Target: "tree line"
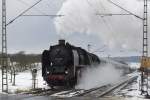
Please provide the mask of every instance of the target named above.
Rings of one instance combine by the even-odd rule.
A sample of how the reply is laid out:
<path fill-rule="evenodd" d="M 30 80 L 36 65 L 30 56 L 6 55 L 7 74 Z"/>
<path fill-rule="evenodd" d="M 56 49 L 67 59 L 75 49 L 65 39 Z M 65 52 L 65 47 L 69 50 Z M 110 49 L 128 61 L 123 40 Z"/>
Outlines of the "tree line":
<path fill-rule="evenodd" d="M 23 51 L 20 51 L 20 52 L 13 54 L 8 54 L 8 61 L 10 64 L 10 66 L 14 66 L 18 68 L 15 69 L 24 70 L 29 69 L 29 68 L 34 66 L 34 64 L 37 64 L 41 62 L 41 54 L 27 54 Z M 0 60 L 0 66 L 2 62 Z M 1 55 L 0 55 L 1 58 L 3 56 Z"/>

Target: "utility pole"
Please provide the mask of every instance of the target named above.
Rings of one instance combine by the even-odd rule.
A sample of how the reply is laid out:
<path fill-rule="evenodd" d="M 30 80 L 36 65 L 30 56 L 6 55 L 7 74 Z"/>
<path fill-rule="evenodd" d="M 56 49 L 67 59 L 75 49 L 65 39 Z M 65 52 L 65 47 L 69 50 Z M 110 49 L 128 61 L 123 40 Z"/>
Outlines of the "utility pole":
<path fill-rule="evenodd" d="M 141 85 L 140 83 L 141 94 L 144 95 L 149 98 L 150 96 L 150 57 L 148 57 L 148 0 L 144 0 L 144 9 L 143 18 L 142 18 L 139 16 L 138 16 L 131 12 L 125 9 L 119 5 L 115 3 L 110 0 L 106 0 L 109 2 L 121 9 L 127 12 L 127 14 L 98 14 L 96 15 L 106 16 L 119 15 L 123 16 L 121 15 L 132 15 L 139 19 L 141 19 L 143 22 L 143 42 L 142 47 L 143 45 L 142 52 L 142 56 L 140 69 L 141 73 L 141 79 L 140 81 Z"/>
<path fill-rule="evenodd" d="M 24 14 L 38 4 L 42 1 L 44 0 L 40 0 L 38 1 L 28 8 L 21 13 L 9 22 L 7 24 L 6 21 L 6 0 L 2 0 L 2 61 L 1 59 L 2 63 L 2 68 L 1 66 L 2 72 L 2 92 L 8 92 L 8 78 L 7 74 L 8 66 L 8 61 L 7 57 L 8 59 L 7 50 L 7 37 L 6 30 L 7 32 L 6 28 L 7 26 L 14 22 L 14 21 L 22 16 L 46 16 L 50 17 L 48 16 L 55 17 L 61 17 L 65 15 L 24 15 Z"/>
<path fill-rule="evenodd" d="M 132 15 L 139 19 L 141 19 L 143 22 L 143 42 L 142 47 L 143 45 L 142 52 L 142 56 L 140 69 L 141 73 L 141 77 L 140 84 L 141 94 L 146 96 L 146 97 L 150 98 L 150 57 L 148 57 L 148 0 L 143 0 L 144 2 L 144 9 L 143 18 L 139 16 L 138 16 L 131 12 L 125 9 L 119 5 L 115 3 L 110 0 L 106 0 L 109 2 L 121 9 L 127 12 L 127 14 L 98 14 L 96 15 L 106 16 L 121 15 L 121 16 L 124 15 Z"/>
<path fill-rule="evenodd" d="M 7 54 L 7 37 L 6 30 L 7 32 L 6 27 L 6 0 L 2 0 L 2 69 L 1 67 L 2 71 L 2 92 L 8 92 L 8 81 L 7 76 L 8 78 L 7 73 L 8 64 L 7 57 L 8 59 Z"/>
<path fill-rule="evenodd" d="M 148 56 L 148 0 L 144 0 L 144 11 L 143 18 L 144 16 L 143 21 L 143 47 L 142 51 L 143 50 L 142 54 L 141 67 L 140 66 L 141 74 L 141 94 L 143 94 L 149 97 L 150 96 L 149 91 L 150 93 L 150 86 L 149 88 L 150 82 L 149 78 L 150 80 L 150 58 Z"/>

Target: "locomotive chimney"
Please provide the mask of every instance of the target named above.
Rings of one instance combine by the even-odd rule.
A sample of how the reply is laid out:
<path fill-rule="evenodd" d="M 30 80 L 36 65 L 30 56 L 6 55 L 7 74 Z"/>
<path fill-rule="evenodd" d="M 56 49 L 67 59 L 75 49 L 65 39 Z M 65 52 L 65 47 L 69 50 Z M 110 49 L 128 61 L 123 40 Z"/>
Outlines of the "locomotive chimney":
<path fill-rule="evenodd" d="M 65 45 L 65 40 L 64 39 L 60 39 L 59 41 L 59 45 Z"/>

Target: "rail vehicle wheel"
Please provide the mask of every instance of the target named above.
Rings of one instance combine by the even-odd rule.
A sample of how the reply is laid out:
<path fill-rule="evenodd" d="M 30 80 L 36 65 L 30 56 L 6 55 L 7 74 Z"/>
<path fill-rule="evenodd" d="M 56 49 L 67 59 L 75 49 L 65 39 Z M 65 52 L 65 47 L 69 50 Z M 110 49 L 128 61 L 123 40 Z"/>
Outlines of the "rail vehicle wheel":
<path fill-rule="evenodd" d="M 66 88 L 74 88 L 74 81 L 73 80 L 69 80 L 66 84 Z"/>
<path fill-rule="evenodd" d="M 70 86 L 70 82 L 68 81 L 66 84 L 66 88 L 68 88 L 69 90 Z"/>
<path fill-rule="evenodd" d="M 71 79 L 70 83 L 70 87 L 73 88 L 75 88 L 75 79 Z"/>

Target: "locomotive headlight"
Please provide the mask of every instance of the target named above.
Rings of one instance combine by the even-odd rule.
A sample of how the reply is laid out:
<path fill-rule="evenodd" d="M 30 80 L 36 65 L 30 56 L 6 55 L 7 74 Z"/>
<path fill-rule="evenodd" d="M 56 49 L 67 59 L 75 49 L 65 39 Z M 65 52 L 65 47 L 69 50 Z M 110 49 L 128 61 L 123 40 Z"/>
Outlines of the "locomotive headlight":
<path fill-rule="evenodd" d="M 47 74 L 51 73 L 47 71 Z"/>
<path fill-rule="evenodd" d="M 68 70 L 67 71 L 66 69 L 65 74 L 68 74 Z"/>

